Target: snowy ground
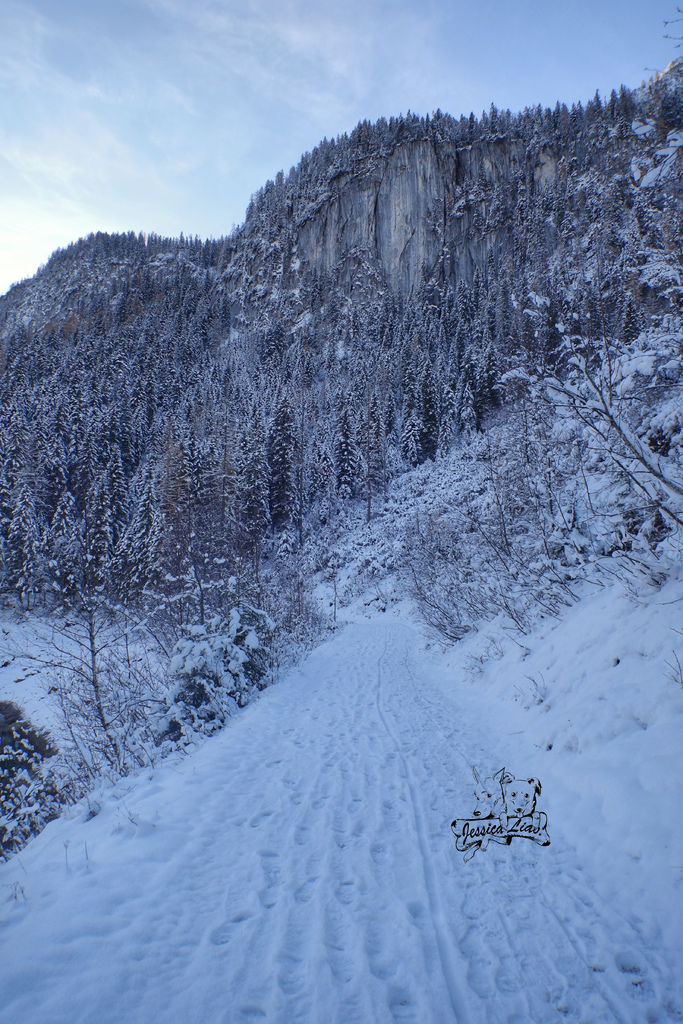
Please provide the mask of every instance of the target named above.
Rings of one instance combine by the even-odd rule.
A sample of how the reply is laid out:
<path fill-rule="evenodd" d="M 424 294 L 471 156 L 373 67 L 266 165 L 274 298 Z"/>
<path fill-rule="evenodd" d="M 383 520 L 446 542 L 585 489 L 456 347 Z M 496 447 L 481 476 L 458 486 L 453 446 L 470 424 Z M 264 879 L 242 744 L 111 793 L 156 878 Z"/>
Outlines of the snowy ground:
<path fill-rule="evenodd" d="M 668 668 L 683 600 L 683 586 L 677 579 L 638 603 L 617 590 L 600 590 L 520 645 L 490 629 L 444 654 L 428 649 L 410 617 L 386 614 L 350 623 L 196 753 L 122 785 L 102 798 L 100 813 L 87 822 L 83 811 L 55 823 L 0 871 L 0 1020 L 5 1024 L 108 1022 L 382 1022 L 630 1021 L 683 1021 L 683 837 L 681 772 L 683 691 Z M 540 777 L 551 845 L 545 849 L 520 838 L 507 847 L 492 844 L 465 864 L 448 826 L 474 809 L 472 767 L 488 775 L 504 765 L 513 773 Z"/>
<path fill-rule="evenodd" d="M 51 636 L 50 626 L 40 619 L 18 619 L 16 614 L 5 614 L 0 620 L 0 701 L 11 701 L 17 704 L 32 723 L 42 729 L 46 729 L 55 735 L 59 734 L 61 723 L 57 702 L 49 690 L 51 681 L 48 673 L 36 662 L 22 656 L 29 652 L 40 653 L 49 645 Z"/>

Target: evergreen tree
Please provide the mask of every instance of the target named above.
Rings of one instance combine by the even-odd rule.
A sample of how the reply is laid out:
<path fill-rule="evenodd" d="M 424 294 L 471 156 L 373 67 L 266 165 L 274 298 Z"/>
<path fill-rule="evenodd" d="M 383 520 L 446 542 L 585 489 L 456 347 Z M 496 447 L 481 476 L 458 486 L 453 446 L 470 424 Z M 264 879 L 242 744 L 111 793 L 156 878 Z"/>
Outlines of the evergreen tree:
<path fill-rule="evenodd" d="M 285 398 L 278 404 L 269 435 L 268 458 L 270 469 L 270 517 L 274 529 L 280 529 L 289 525 L 292 521 L 295 503 L 295 490 L 294 469 L 295 445 L 293 412 L 289 401 Z"/>
<path fill-rule="evenodd" d="M 480 424 L 483 412 L 487 409 L 497 405 L 498 394 L 497 389 L 498 377 L 495 354 L 492 343 L 489 337 L 479 353 L 474 371 L 474 382 L 473 392 L 477 422 L 477 426 Z"/>
<path fill-rule="evenodd" d="M 50 525 L 49 538 L 49 570 L 52 590 L 61 601 L 68 602 L 74 594 L 79 571 L 79 560 L 81 556 L 81 547 L 80 536 L 76 521 L 75 502 L 70 492 L 65 487 L 59 500 Z"/>
<path fill-rule="evenodd" d="M 262 420 L 257 413 L 253 418 L 246 440 L 246 458 L 240 483 L 241 505 L 241 524 L 244 543 L 251 557 L 253 566 L 258 579 L 263 542 L 270 524 L 269 501 L 269 473 L 267 460 L 265 434 Z"/>
<path fill-rule="evenodd" d="M 41 588 L 42 578 L 42 535 L 35 508 L 34 494 L 26 482 L 22 482 L 18 486 L 15 496 L 15 504 L 8 530 L 7 544 L 8 582 L 26 607 L 30 608 Z"/>
<path fill-rule="evenodd" d="M 401 454 L 403 458 L 410 466 L 414 467 L 418 465 L 422 458 L 421 439 L 421 423 L 416 409 L 412 409 L 405 420 L 403 426 L 401 438 Z"/>
<path fill-rule="evenodd" d="M 438 446 L 440 416 L 439 399 L 435 374 L 430 363 L 425 361 L 420 383 L 420 404 L 421 408 L 420 437 L 420 449 L 422 457 L 433 459 L 436 454 Z"/>
<path fill-rule="evenodd" d="M 385 478 L 385 441 L 379 396 L 368 380 L 366 385 L 365 404 L 361 425 L 361 443 L 363 478 L 363 487 L 366 504 L 366 516 L 368 523 L 372 516 L 372 499 L 384 488 Z"/>
<path fill-rule="evenodd" d="M 318 504 L 320 519 L 324 524 L 328 521 L 335 503 L 336 483 L 335 464 L 326 438 L 317 436 L 313 445 L 309 491 L 309 500 Z"/>
<path fill-rule="evenodd" d="M 625 304 L 622 316 L 620 335 L 622 340 L 625 345 L 630 345 L 638 336 L 640 332 L 638 314 L 633 300 L 630 297 Z"/>
<path fill-rule="evenodd" d="M 335 442 L 336 480 L 338 493 L 342 501 L 354 496 L 357 477 L 358 465 L 358 452 L 352 422 L 350 404 L 344 403 L 338 415 Z"/>
<path fill-rule="evenodd" d="M 113 569 L 117 589 L 124 595 L 139 599 L 146 589 L 153 589 L 162 576 L 162 547 L 164 535 L 163 520 L 157 501 L 151 473 L 146 469 L 130 522 L 117 545 Z"/>
<path fill-rule="evenodd" d="M 456 390 L 452 381 L 447 380 L 444 390 L 438 442 L 438 454 L 442 456 L 446 455 L 450 448 L 457 421 L 457 399 Z"/>
<path fill-rule="evenodd" d="M 458 402 L 459 410 L 459 423 L 461 431 L 470 434 L 476 430 L 478 426 L 475 399 L 469 380 L 465 379 L 463 385 L 461 395 Z"/>
<path fill-rule="evenodd" d="M 126 529 L 128 518 L 128 491 L 124 474 L 119 446 L 115 444 L 111 448 L 107 471 L 107 489 L 110 497 L 112 546 L 115 547 Z"/>

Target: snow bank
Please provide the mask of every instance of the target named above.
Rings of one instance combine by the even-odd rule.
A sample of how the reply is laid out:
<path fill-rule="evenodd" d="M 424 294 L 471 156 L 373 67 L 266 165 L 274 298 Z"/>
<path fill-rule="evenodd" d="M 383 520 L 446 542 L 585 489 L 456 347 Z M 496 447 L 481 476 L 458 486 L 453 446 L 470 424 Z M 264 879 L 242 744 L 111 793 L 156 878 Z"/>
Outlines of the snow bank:
<path fill-rule="evenodd" d="M 504 745 L 497 762 L 481 766 L 487 773 L 505 763 L 509 770 L 541 778 L 554 843 L 570 842 L 605 900 L 636 916 L 654 943 L 663 941 L 674 957 L 683 937 L 683 790 L 683 686 L 676 658 L 683 662 L 683 582 L 673 577 L 659 592 L 643 585 L 630 596 L 621 585 L 602 588 L 567 611 L 560 622 L 547 621 L 521 645 L 517 640 L 504 640 L 494 626 L 457 647 L 448 659 L 448 672 L 439 677 L 442 690 L 454 698 L 463 699 L 462 672 L 469 681 L 468 700 L 476 710 L 484 699 Z"/>

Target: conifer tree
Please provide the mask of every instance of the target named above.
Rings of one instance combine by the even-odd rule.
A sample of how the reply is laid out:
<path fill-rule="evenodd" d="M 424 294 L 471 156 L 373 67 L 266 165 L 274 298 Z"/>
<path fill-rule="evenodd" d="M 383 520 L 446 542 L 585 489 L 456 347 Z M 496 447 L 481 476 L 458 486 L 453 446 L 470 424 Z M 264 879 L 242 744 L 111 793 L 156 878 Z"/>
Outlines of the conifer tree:
<path fill-rule="evenodd" d="M 23 604 L 28 608 L 33 604 L 42 584 L 42 535 L 35 508 L 34 494 L 26 482 L 21 482 L 16 491 L 14 508 L 8 531 L 7 543 L 8 583 L 19 596 Z"/>
<path fill-rule="evenodd" d="M 81 551 L 80 537 L 76 522 L 75 503 L 70 491 L 65 488 L 59 500 L 50 525 L 49 538 L 49 565 L 51 585 L 53 591 L 59 600 L 68 602 L 74 593 L 78 576 Z"/>
<path fill-rule="evenodd" d="M 479 427 L 484 410 L 497 405 L 497 387 L 498 375 L 494 348 L 490 338 L 487 338 L 483 347 L 479 353 L 474 369 L 473 392 L 477 422 Z"/>
<path fill-rule="evenodd" d="M 366 504 L 366 518 L 369 523 L 372 516 L 372 499 L 384 488 L 385 478 L 385 464 L 386 460 L 384 431 L 378 394 L 368 378 L 366 385 L 365 402 L 361 424 L 361 444 L 363 479 L 363 488 Z"/>
<path fill-rule="evenodd" d="M 470 434 L 476 430 L 478 425 L 475 400 L 471 385 L 468 379 L 464 379 L 461 393 L 458 404 L 459 406 L 459 422 L 461 431 Z"/>
<path fill-rule="evenodd" d="M 342 501 L 354 496 L 357 477 L 358 463 L 358 451 L 353 427 L 350 407 L 349 403 L 344 403 L 338 415 L 335 442 L 336 480 L 338 493 Z"/>
<path fill-rule="evenodd" d="M 135 503 L 131 520 L 117 546 L 114 567 L 117 585 L 120 592 L 138 600 L 145 590 L 153 590 L 160 578 L 162 571 L 162 546 L 164 533 L 161 512 L 158 506 L 151 472 L 146 469 L 138 497 Z"/>
<path fill-rule="evenodd" d="M 309 489 L 309 499 L 314 502 L 318 502 L 320 507 L 320 515 L 323 522 L 328 520 L 333 506 L 336 487 L 335 474 L 335 464 L 326 438 L 317 435 L 314 441 L 311 460 L 311 469 Z"/>
<path fill-rule="evenodd" d="M 268 458 L 270 469 L 270 517 L 274 529 L 282 529 L 292 522 L 295 501 L 294 459 L 295 455 L 295 445 L 293 412 L 289 400 L 285 398 L 278 403 L 270 432 Z"/>
<path fill-rule="evenodd" d="M 421 424 L 418 415 L 417 410 L 413 408 L 404 421 L 401 439 L 401 453 L 403 458 L 410 466 L 414 467 L 418 465 L 421 460 L 422 455 L 421 442 Z"/>
<path fill-rule="evenodd" d="M 438 448 L 438 454 L 442 456 L 446 455 L 450 448 L 457 420 L 457 398 L 456 391 L 451 380 L 449 378 L 445 384 L 443 396 L 441 416 L 439 427 Z"/>
<path fill-rule="evenodd" d="M 637 338 L 640 333 L 638 319 L 638 314 L 633 300 L 630 297 L 625 304 L 622 316 L 620 335 L 624 344 L 629 345 Z"/>
<path fill-rule="evenodd" d="M 107 470 L 107 487 L 111 504 L 111 524 L 112 546 L 115 547 L 126 529 L 128 518 L 128 491 L 124 474 L 120 451 L 118 444 L 114 444 L 111 448 Z"/>
<path fill-rule="evenodd" d="M 252 560 L 252 564 L 258 580 L 263 542 L 270 524 L 269 501 L 269 473 L 267 460 L 265 432 L 262 420 L 259 414 L 255 412 L 246 439 L 246 459 L 240 480 L 241 508 L 241 524 L 244 542 Z"/>
<path fill-rule="evenodd" d="M 440 415 L 438 389 L 434 371 L 430 363 L 426 361 L 422 372 L 420 384 L 420 410 L 421 414 L 420 431 L 420 451 L 423 459 L 433 459 L 436 455 L 438 444 Z"/>

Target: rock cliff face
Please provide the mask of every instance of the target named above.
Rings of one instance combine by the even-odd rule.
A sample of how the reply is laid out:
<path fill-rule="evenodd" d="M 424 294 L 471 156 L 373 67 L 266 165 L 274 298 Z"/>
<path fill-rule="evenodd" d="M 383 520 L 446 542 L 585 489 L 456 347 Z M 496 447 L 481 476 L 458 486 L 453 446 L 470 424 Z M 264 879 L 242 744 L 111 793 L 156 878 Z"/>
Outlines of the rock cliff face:
<path fill-rule="evenodd" d="M 242 325 L 263 323 L 270 314 L 265 310 L 273 296 L 289 322 L 305 311 L 312 282 L 319 281 L 327 294 L 331 285 L 355 299 L 386 290 L 403 301 L 415 295 L 425 283 L 471 283 L 477 268 L 484 273 L 490 252 L 509 253 L 513 231 L 511 213 L 519 190 L 548 188 L 556 180 L 561 156 L 546 148 L 529 151 L 523 140 L 507 133 L 462 146 L 446 139 L 417 138 L 399 142 L 383 153 L 373 151 L 331 172 L 308 193 L 307 201 L 298 204 L 266 196 L 263 209 L 252 212 L 234 242 L 222 273 L 222 287 L 231 297 L 231 309 Z"/>
<path fill-rule="evenodd" d="M 488 186 L 505 185 L 523 170 L 524 150 L 518 142 L 505 139 L 462 148 L 446 142 L 437 145 L 426 140 L 398 145 L 391 155 L 358 173 L 340 174 L 335 180 L 332 192 L 298 228 L 297 252 L 303 266 L 317 274 L 340 271 L 340 284 L 349 288 L 360 253 L 375 260 L 392 292 L 406 297 L 413 294 L 449 253 L 445 274 L 470 281 L 476 266 L 485 261 L 489 247 L 496 242 L 492 236 L 485 245 L 473 229 L 474 211 L 467 209 L 453 215 L 458 190 L 478 182 Z M 546 181 L 555 165 L 548 160 L 542 165 Z"/>
<path fill-rule="evenodd" d="M 376 260 L 392 290 L 405 295 L 410 294 L 419 282 L 423 264 L 433 264 L 440 254 L 444 212 L 450 186 L 455 178 L 456 157 L 451 146 L 439 153 L 431 143 L 423 142 L 398 147 L 390 157 L 361 173 L 340 175 L 335 182 L 334 192 L 316 213 L 307 218 L 298 231 L 297 250 L 303 265 L 316 273 L 334 272 L 339 266 L 343 285 L 349 286 L 355 257 L 361 252 Z"/>
<path fill-rule="evenodd" d="M 465 144 L 422 131 L 421 137 L 401 140 L 379 152 L 376 148 L 321 175 L 299 203 L 266 193 L 261 207 L 251 214 L 238 236 L 223 279 L 225 290 L 238 298 L 231 306 L 243 324 L 262 322 L 264 306 L 273 295 L 292 323 L 305 309 L 312 282 L 320 282 L 324 294 L 332 284 L 354 300 L 379 288 L 404 301 L 416 295 L 423 286 L 471 284 L 477 270 L 484 276 L 491 257 L 510 268 L 530 232 L 549 255 L 555 249 L 561 232 L 552 212 L 554 195 L 572 215 L 583 201 L 579 180 L 583 174 L 606 181 L 628 174 L 629 161 L 643 143 L 629 128 L 628 137 L 608 139 L 605 147 L 592 153 L 584 134 L 565 126 L 564 135 L 543 125 L 543 130 L 493 130 Z"/>

